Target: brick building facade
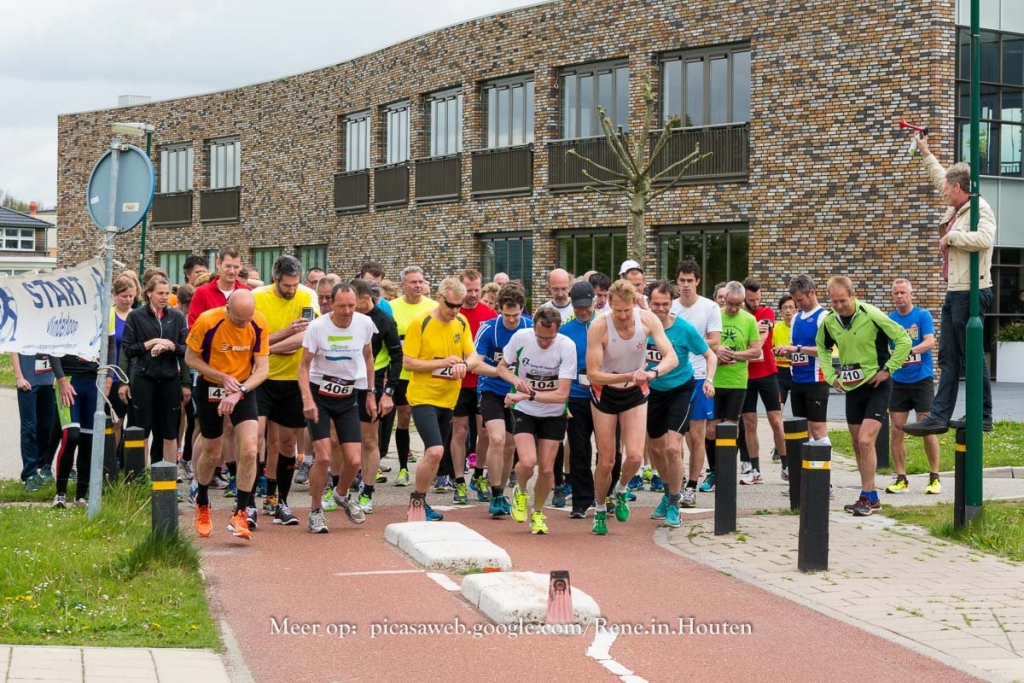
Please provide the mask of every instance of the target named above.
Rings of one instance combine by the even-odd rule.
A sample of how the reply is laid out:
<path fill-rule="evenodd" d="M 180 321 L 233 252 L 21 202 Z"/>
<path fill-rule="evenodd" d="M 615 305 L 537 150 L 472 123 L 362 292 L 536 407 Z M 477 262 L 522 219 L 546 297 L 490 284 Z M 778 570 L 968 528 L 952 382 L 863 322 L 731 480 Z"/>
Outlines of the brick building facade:
<path fill-rule="evenodd" d="M 155 208 L 173 219 L 148 226 L 146 262 L 174 263 L 174 255 L 235 244 L 257 261 L 260 254 L 301 253 L 309 264 L 351 274 L 365 256 L 380 260 L 391 277 L 407 263 L 422 264 L 433 283 L 465 266 L 509 269 L 484 257 L 498 244 L 523 249 L 524 278 L 537 283 L 559 262 L 587 270 L 587 245 L 570 241 L 573 235 L 608 234 L 618 254 L 602 257 L 618 266 L 629 216 L 626 201 L 581 191 L 561 169 L 556 184 L 551 178 L 568 136 L 567 73 L 593 63 L 628 65 L 628 107 L 628 128 L 638 130 L 642 122 L 641 86 L 647 73 L 664 106 L 669 54 L 711 65 L 713 48 L 749 50 L 749 104 L 746 118 L 706 129 L 734 131 L 710 162 L 738 161 L 738 167 L 696 173 L 658 199 L 648 209 L 647 273 L 672 276 L 678 252 L 708 263 L 705 279 L 758 275 L 771 302 L 792 274 L 807 270 L 820 282 L 835 273 L 850 275 L 866 300 L 885 305 L 893 277 L 909 276 L 920 293 L 917 301 L 937 312 L 942 287 L 933 231 L 942 207 L 895 123 L 902 117 L 927 122 L 940 160 L 952 161 L 955 10 L 952 2 L 909 0 L 792 4 L 597 0 L 558 0 L 448 27 L 334 66 L 232 90 L 132 107 L 60 116 L 59 123 L 60 261 L 67 266 L 99 252 L 102 235 L 89 221 L 83 196 L 92 166 L 109 144 L 111 121 L 142 121 L 155 125 L 153 143 L 158 191 L 170 171 L 160 154 L 190 148 L 185 185 L 157 195 Z M 486 89 L 503 77 L 533 76 L 532 147 L 518 146 L 509 163 L 528 158 L 531 186 L 481 174 L 488 154 L 504 155 L 509 150 L 488 142 L 492 127 Z M 461 155 L 433 157 L 431 93 L 461 90 Z M 389 166 L 388 104 L 407 101 L 409 164 Z M 368 111 L 369 169 L 350 173 L 348 116 Z M 237 182 L 211 179 L 214 163 L 224 175 L 226 158 L 212 156 L 239 140 Z M 117 258 L 129 264 L 138 263 L 139 229 L 117 238 Z M 424 189 L 441 167 L 457 187 L 424 200 Z M 734 106 L 743 93 L 720 94 L 717 71 L 706 71 L 709 108 L 722 96 Z M 384 192 L 392 197 L 408 172 L 408 200 L 376 207 Z M 345 203 L 353 191 L 360 198 L 367 184 L 365 208 Z M 513 191 L 485 194 L 489 182 Z M 707 253 L 689 253 L 685 245 L 699 242 Z M 573 80 L 581 93 L 598 81 Z M 719 229 L 730 246 L 720 253 Z"/>

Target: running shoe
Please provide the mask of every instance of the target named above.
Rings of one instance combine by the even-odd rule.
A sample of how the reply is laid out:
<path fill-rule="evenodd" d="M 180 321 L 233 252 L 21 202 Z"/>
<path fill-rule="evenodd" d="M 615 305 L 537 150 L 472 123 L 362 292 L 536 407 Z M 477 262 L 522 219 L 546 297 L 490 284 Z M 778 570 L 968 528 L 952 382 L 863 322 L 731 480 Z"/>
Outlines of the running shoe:
<path fill-rule="evenodd" d="M 594 522 L 591 533 L 595 535 L 608 535 L 607 520 L 607 513 L 603 512 L 596 512 L 594 518 Z"/>
<path fill-rule="evenodd" d="M 777 450 L 778 449 L 773 447 L 772 452 L 772 461 L 775 462 L 779 462 L 781 459 L 781 457 Z"/>
<path fill-rule="evenodd" d="M 418 462 L 418 457 L 413 454 L 412 452 L 409 452 L 407 456 L 407 462 L 410 463 L 414 463 Z"/>
<path fill-rule="evenodd" d="M 925 488 L 925 493 L 928 494 L 936 495 L 941 493 L 941 482 L 939 478 L 934 478 L 929 481 Z"/>
<path fill-rule="evenodd" d="M 355 524 L 363 524 L 365 521 L 365 514 L 363 510 L 355 500 L 350 495 L 339 501 L 339 506 L 342 507 L 349 521 Z"/>
<path fill-rule="evenodd" d="M 52 469 L 49 465 L 38 470 L 38 476 L 45 482 L 49 481 L 54 479 Z"/>
<path fill-rule="evenodd" d="M 667 495 L 663 495 L 660 500 L 658 506 L 654 509 L 650 515 L 651 519 L 660 520 L 666 519 L 668 509 L 671 507 L 668 496 Z"/>
<path fill-rule="evenodd" d="M 322 508 L 324 512 L 333 512 L 338 508 L 338 504 L 335 500 L 333 487 L 330 487 L 326 489 L 322 499 Z"/>
<path fill-rule="evenodd" d="M 349 488 L 350 492 L 358 493 L 360 491 L 363 481 L 362 476 L 362 472 L 358 471 L 355 479 L 350 483 Z"/>
<path fill-rule="evenodd" d="M 267 496 L 263 503 L 263 513 L 266 515 L 273 515 L 279 502 L 278 498 L 275 494 L 274 496 Z"/>
<path fill-rule="evenodd" d="M 862 495 L 853 506 L 852 513 L 855 516 L 869 516 L 873 513 L 875 509 L 870 501 Z"/>
<path fill-rule="evenodd" d="M 605 508 L 606 514 L 615 515 L 615 499 L 610 496 L 606 497 L 605 504 Z"/>
<path fill-rule="evenodd" d="M 566 495 L 564 486 L 556 486 L 552 495 L 552 505 L 556 508 L 564 508 L 566 505 Z"/>
<path fill-rule="evenodd" d="M 657 474 L 653 474 L 653 475 L 650 481 L 650 491 L 657 493 L 665 493 L 665 486 L 663 481 L 661 477 Z"/>
<path fill-rule="evenodd" d="M 669 504 L 666 516 L 664 519 L 664 525 L 673 528 L 679 528 L 681 523 L 680 516 L 679 507 L 675 505 Z"/>
<path fill-rule="evenodd" d="M 740 467 L 740 471 L 741 475 L 745 475 L 750 473 L 753 469 L 751 463 L 748 461 L 741 461 Z"/>
<path fill-rule="evenodd" d="M 513 467 L 509 477 L 508 485 L 513 487 L 517 485 L 518 481 L 517 475 Z"/>
<path fill-rule="evenodd" d="M 258 513 L 257 508 L 253 506 L 254 507 L 246 507 L 246 515 L 248 522 L 248 527 L 250 531 L 255 531 L 258 527 Z"/>
<path fill-rule="evenodd" d="M 696 497 L 697 493 L 696 489 L 685 488 L 682 492 L 680 503 L 680 508 L 696 508 Z"/>
<path fill-rule="evenodd" d="M 299 520 L 292 512 L 287 504 L 283 502 L 277 506 L 274 516 L 273 524 L 280 525 L 290 526 L 299 524 Z"/>
<path fill-rule="evenodd" d="M 311 533 L 318 534 L 328 533 L 329 531 L 325 521 L 324 514 L 321 510 L 310 511 L 308 524 L 308 528 Z"/>
<path fill-rule="evenodd" d="M 482 475 L 471 482 L 470 486 L 476 493 L 478 501 L 487 502 L 491 500 L 491 496 L 489 488 L 489 481 Z"/>
<path fill-rule="evenodd" d="M 379 472 L 388 473 L 392 472 L 392 467 L 388 465 L 384 464 L 380 464 L 378 468 Z"/>
<path fill-rule="evenodd" d="M 849 513 L 855 513 L 855 510 L 862 501 L 867 501 L 867 497 L 861 496 L 855 503 L 849 504 L 844 506 L 844 510 Z M 868 505 L 871 507 L 872 511 L 879 511 L 882 507 L 881 501 L 870 502 L 869 500 Z"/>
<path fill-rule="evenodd" d="M 505 515 L 506 513 L 502 504 L 503 495 L 502 496 L 494 497 L 490 500 L 488 512 L 492 518 L 497 518 Z"/>
<path fill-rule="evenodd" d="M 435 511 L 424 500 L 424 505 L 426 521 L 431 522 L 442 521 L 444 518 L 443 514 Z"/>
<path fill-rule="evenodd" d="M 185 477 L 190 481 L 194 479 L 194 470 L 193 465 L 191 460 L 183 460 L 181 461 L 183 468 Z"/>
<path fill-rule="evenodd" d="M 226 488 L 224 490 L 224 497 L 231 498 L 235 498 L 237 494 L 236 477 L 231 477 Z"/>
<path fill-rule="evenodd" d="M 76 506 L 80 508 L 84 508 L 88 506 L 88 499 L 82 497 L 78 497 L 75 502 Z"/>
<path fill-rule="evenodd" d="M 372 498 L 366 495 L 361 493 L 358 498 L 358 503 L 361 508 L 365 514 L 373 514 L 373 505 Z"/>
<path fill-rule="evenodd" d="M 235 512 L 230 521 L 227 529 L 235 536 L 247 540 L 251 540 L 251 535 L 248 523 L 248 519 L 244 511 L 239 510 Z"/>
<path fill-rule="evenodd" d="M 256 492 L 256 496 L 261 497 L 266 497 L 267 493 L 267 477 L 261 474 L 257 479 Z"/>
<path fill-rule="evenodd" d="M 648 466 L 643 466 L 641 470 L 641 475 L 643 480 L 645 484 L 649 484 L 651 480 L 655 473 L 652 468 L 649 464 Z"/>
<path fill-rule="evenodd" d="M 67 505 L 66 494 L 56 494 L 51 505 L 52 508 L 66 509 Z"/>
<path fill-rule="evenodd" d="M 569 515 L 570 519 L 586 519 L 586 510 L 581 510 L 573 509 Z"/>
<path fill-rule="evenodd" d="M 375 479 L 375 484 L 382 484 L 388 482 L 388 477 L 381 471 L 383 470 L 378 469 Z"/>
<path fill-rule="evenodd" d="M 564 487 L 565 493 L 567 497 L 571 497 L 572 495 L 572 487 L 570 482 L 568 480 L 564 485 Z"/>
<path fill-rule="evenodd" d="M 470 453 L 467 457 L 466 463 L 467 469 L 472 469 L 476 467 L 477 459 L 477 453 Z"/>
<path fill-rule="evenodd" d="M 461 483 L 455 482 L 454 487 L 453 503 L 457 505 L 468 505 L 468 496 L 467 485 L 465 482 Z"/>
<path fill-rule="evenodd" d="M 640 474 L 636 474 L 628 481 L 627 488 L 632 491 L 643 490 L 644 486 L 644 480 Z"/>
<path fill-rule="evenodd" d="M 212 525 L 211 514 L 209 505 L 197 505 L 196 509 L 194 525 L 196 531 L 199 536 L 205 538 L 210 536 L 212 532 Z"/>
<path fill-rule="evenodd" d="M 397 487 L 406 487 L 410 485 L 410 475 L 408 469 L 402 468 L 399 472 L 394 484 Z"/>
<path fill-rule="evenodd" d="M 24 489 L 26 493 L 32 493 L 37 492 L 42 484 L 41 479 L 34 474 L 23 482 Z"/>
<path fill-rule="evenodd" d="M 177 457 L 177 470 L 176 483 L 183 483 L 185 479 L 184 465 L 185 461 L 181 459 L 182 455 L 180 448 Z"/>
<path fill-rule="evenodd" d="M 434 488 L 434 492 L 440 492 L 453 491 L 455 487 L 454 484 L 454 480 L 448 476 L 439 476 L 435 479 Z"/>
<path fill-rule="evenodd" d="M 210 489 L 218 490 L 222 490 L 226 489 L 229 485 L 229 481 L 221 476 L 220 474 L 215 474 L 212 479 L 209 485 Z"/>
<path fill-rule="evenodd" d="M 304 457 L 297 470 L 294 480 L 294 484 L 307 485 L 309 480 L 309 474 L 312 463 L 312 458 Z"/>
<path fill-rule="evenodd" d="M 509 516 L 511 515 L 511 503 L 506 496 L 502 495 L 500 498 L 503 511 L 503 514 Z"/>
<path fill-rule="evenodd" d="M 829 492 L 829 500 L 834 500 L 835 496 L 835 491 L 834 487 L 831 483 L 830 485 Z"/>
<path fill-rule="evenodd" d="M 76 481 L 77 479 L 77 469 L 73 467 L 70 472 L 68 477 L 69 481 Z"/>
<path fill-rule="evenodd" d="M 887 493 L 896 494 L 904 492 L 909 489 L 909 481 L 904 477 L 896 476 L 892 484 L 886 487 L 885 490 Z"/>
<path fill-rule="evenodd" d="M 781 477 L 782 481 L 789 481 L 789 476 L 788 465 L 787 467 L 783 467 L 781 470 Z"/>
<path fill-rule="evenodd" d="M 751 485 L 762 484 L 764 483 L 762 474 L 757 470 L 752 470 L 745 476 L 740 478 L 739 483 L 742 485 Z"/>
<path fill-rule="evenodd" d="M 615 517 L 618 522 L 626 522 L 629 518 L 629 508 L 626 493 L 617 493 L 615 495 Z"/>
<path fill-rule="evenodd" d="M 546 522 L 546 517 L 541 511 L 534 511 L 531 516 L 530 520 L 531 526 L 531 534 L 548 534 L 549 532 Z"/>
<path fill-rule="evenodd" d="M 511 515 L 514 520 L 521 523 L 526 521 L 527 513 L 527 507 L 529 499 L 528 493 L 520 490 L 517 484 L 513 489 L 513 497 L 511 511 Z"/>
<path fill-rule="evenodd" d="M 627 490 L 627 501 L 630 502 L 634 502 L 638 499 L 635 493 Z"/>
<path fill-rule="evenodd" d="M 192 479 L 189 487 L 188 504 L 191 507 L 195 507 L 196 503 L 196 499 L 198 494 L 199 485 L 197 479 Z"/>
<path fill-rule="evenodd" d="M 715 472 L 708 472 L 704 480 L 699 487 L 699 491 L 704 492 L 711 492 L 715 491 L 715 486 L 716 476 Z"/>

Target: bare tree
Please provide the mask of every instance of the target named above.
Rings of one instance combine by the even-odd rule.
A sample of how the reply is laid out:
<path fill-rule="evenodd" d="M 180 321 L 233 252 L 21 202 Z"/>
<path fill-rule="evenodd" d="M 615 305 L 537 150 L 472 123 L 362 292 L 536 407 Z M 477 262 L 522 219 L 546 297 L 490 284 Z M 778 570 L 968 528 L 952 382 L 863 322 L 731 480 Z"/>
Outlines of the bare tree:
<path fill-rule="evenodd" d="M 30 211 L 30 203 L 21 200 L 15 197 L 7 190 L 3 188 L 0 188 L 0 206 L 21 212 L 26 213 Z"/>
<path fill-rule="evenodd" d="M 655 168 L 675 129 L 680 128 L 680 117 L 674 114 L 669 117 L 651 148 L 650 132 L 658 117 L 650 77 L 648 72 L 642 86 L 644 105 L 643 124 L 639 132 L 626 133 L 621 126 L 615 127 L 603 108 L 599 107 L 599 118 L 606 140 L 619 166 L 618 170 L 609 168 L 578 153 L 574 147 L 566 152 L 580 159 L 610 179 L 598 178 L 584 167 L 582 174 L 593 183 L 584 189 L 615 197 L 624 196 L 629 200 L 630 223 L 629 240 L 631 257 L 641 263 L 645 262 L 646 240 L 646 211 L 650 202 L 674 187 L 692 166 L 708 157 L 711 153 L 700 154 L 699 143 L 690 154 L 660 170 Z M 654 185 L 665 178 L 670 179 L 656 189 Z"/>

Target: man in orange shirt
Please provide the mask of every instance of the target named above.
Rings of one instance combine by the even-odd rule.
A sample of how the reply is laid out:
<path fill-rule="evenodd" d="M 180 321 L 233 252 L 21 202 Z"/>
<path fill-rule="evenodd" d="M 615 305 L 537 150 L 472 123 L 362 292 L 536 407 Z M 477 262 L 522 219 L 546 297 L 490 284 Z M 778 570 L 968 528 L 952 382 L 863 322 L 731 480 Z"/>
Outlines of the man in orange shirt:
<path fill-rule="evenodd" d="M 269 347 L 266 317 L 255 310 L 255 301 L 251 290 L 236 290 L 224 307 L 211 309 L 202 314 L 191 328 L 187 340 L 186 363 L 200 374 L 195 393 L 198 419 L 203 440 L 203 448 L 195 468 L 194 490 L 196 507 L 195 527 L 200 537 L 208 537 L 212 531 L 208 490 L 220 457 L 224 420 L 227 416 L 233 426 L 240 457 L 237 481 L 236 510 L 228 528 L 236 536 L 249 540 L 251 526 L 255 528 L 256 509 L 252 490 L 256 474 L 258 410 L 254 390 L 267 378 L 269 370 Z"/>

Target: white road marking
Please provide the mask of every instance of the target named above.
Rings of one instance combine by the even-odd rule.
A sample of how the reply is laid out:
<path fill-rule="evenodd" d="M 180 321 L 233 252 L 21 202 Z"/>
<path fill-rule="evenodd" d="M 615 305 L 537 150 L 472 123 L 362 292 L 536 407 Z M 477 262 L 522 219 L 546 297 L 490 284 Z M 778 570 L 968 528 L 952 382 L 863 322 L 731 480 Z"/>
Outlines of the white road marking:
<path fill-rule="evenodd" d="M 346 572 L 336 573 L 335 576 L 345 577 L 350 576 L 365 576 L 380 575 L 403 574 L 424 573 L 426 570 L 418 569 L 409 569 L 405 570 L 389 570 L 367 571 Z"/>
<path fill-rule="evenodd" d="M 460 592 L 461 587 L 445 575 L 433 572 L 427 572 L 427 577 L 431 579 L 447 590 L 454 592 Z"/>
<path fill-rule="evenodd" d="M 603 629 L 595 632 L 594 640 L 586 652 L 587 656 L 594 659 L 605 668 L 618 677 L 625 683 L 647 683 L 646 679 L 636 675 L 626 667 L 611 658 L 610 649 L 617 637 L 617 632 Z"/>

